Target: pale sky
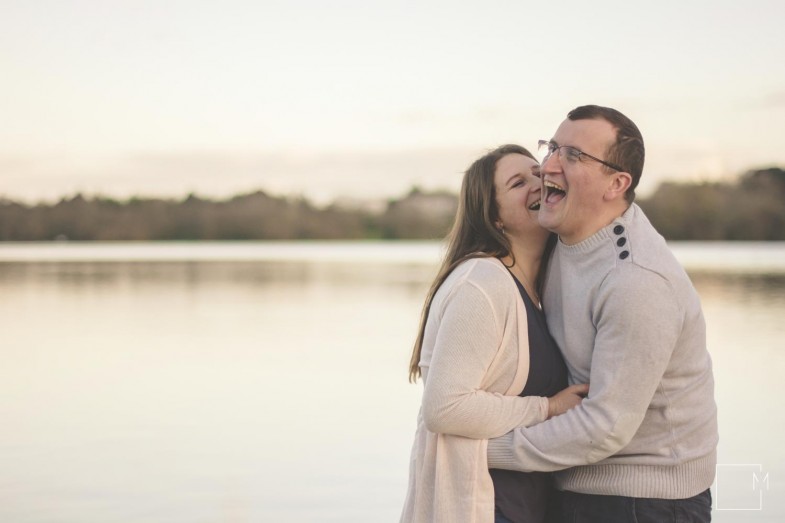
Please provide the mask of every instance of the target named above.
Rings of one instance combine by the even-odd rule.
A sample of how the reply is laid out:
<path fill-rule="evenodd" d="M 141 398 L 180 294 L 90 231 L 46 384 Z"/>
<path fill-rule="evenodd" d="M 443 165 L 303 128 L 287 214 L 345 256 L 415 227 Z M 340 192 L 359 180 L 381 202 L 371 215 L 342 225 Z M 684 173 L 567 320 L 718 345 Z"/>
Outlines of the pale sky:
<path fill-rule="evenodd" d="M 458 190 L 462 172 L 477 155 L 499 144 L 513 142 L 534 149 L 539 138 L 549 138 L 570 109 L 589 102 L 616 107 L 639 125 L 647 145 L 647 162 L 641 186 L 644 195 L 664 179 L 697 180 L 727 178 L 749 168 L 785 163 L 785 3 L 779 0 L 630 2 L 610 0 L 545 2 L 505 1 L 334 1 L 0 0 L 0 196 L 32 202 L 76 194 L 184 196 L 190 192 L 220 197 L 261 188 L 275 194 L 301 194 L 323 203 L 335 198 L 382 198 L 400 196 L 412 186 Z"/>

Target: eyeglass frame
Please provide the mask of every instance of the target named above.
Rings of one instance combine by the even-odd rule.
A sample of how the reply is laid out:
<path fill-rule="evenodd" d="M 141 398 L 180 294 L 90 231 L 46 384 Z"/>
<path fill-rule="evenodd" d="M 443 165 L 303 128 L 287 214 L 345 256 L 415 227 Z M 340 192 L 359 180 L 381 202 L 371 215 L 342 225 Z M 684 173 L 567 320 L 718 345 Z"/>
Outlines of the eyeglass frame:
<path fill-rule="evenodd" d="M 543 146 L 547 147 L 547 152 L 543 158 L 542 162 L 544 163 L 554 152 L 558 151 L 560 159 L 562 155 L 561 149 L 568 149 L 577 152 L 577 157 L 576 161 L 580 161 L 583 156 L 587 157 L 615 170 L 619 172 L 626 172 L 626 170 L 618 166 L 597 158 L 574 147 L 567 145 L 562 145 L 560 146 L 549 140 L 538 140 L 538 150 L 542 149 Z"/>

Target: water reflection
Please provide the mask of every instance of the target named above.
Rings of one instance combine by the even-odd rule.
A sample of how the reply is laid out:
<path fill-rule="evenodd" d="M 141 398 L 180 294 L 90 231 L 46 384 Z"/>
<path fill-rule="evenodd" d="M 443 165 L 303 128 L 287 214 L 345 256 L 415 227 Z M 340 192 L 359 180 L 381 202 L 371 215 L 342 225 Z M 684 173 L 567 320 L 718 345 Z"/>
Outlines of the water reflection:
<path fill-rule="evenodd" d="M 97 287 L 128 284 L 161 286 L 230 285 L 263 287 L 273 285 L 295 285 L 300 287 L 326 284 L 353 287 L 365 287 L 369 285 L 397 286 L 418 292 L 434 277 L 436 268 L 427 264 L 336 263 L 332 262 L 318 263 L 263 261 L 248 262 L 143 262 L 125 263 L 121 262 L 71 263 L 0 263 L 0 285 L 8 287 L 40 284 L 76 287 L 90 286 Z"/>
<path fill-rule="evenodd" d="M 27 523 L 50 521 L 154 522 L 227 521 L 395 521 L 405 488 L 407 461 L 421 389 L 406 383 L 408 357 L 424 295 L 436 270 L 435 263 L 410 262 L 386 263 L 366 258 L 355 262 L 262 260 L 232 262 L 198 261 L 138 262 L 0 263 L 0 316 L 3 320 L 0 388 L 0 520 Z M 778 385 L 785 368 L 782 346 L 785 305 L 785 276 L 705 273 L 690 273 L 704 303 L 720 408 L 721 460 L 732 463 L 763 463 L 773 477 L 785 477 L 785 435 L 777 414 L 785 409 Z M 765 512 L 714 515 L 719 522 L 780 520 L 785 515 L 784 496 L 771 495 Z"/>
<path fill-rule="evenodd" d="M 785 274 L 713 274 L 691 272 L 690 276 L 694 284 L 703 297 L 711 299 L 724 299 L 738 301 L 742 303 L 774 305 L 775 306 L 785 304 Z"/>

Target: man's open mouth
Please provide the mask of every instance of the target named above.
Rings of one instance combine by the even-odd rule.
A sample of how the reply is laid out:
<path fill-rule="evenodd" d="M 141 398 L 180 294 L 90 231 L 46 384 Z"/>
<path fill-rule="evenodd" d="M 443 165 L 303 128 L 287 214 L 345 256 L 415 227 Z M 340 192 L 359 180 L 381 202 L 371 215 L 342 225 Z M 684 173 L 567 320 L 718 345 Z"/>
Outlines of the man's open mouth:
<path fill-rule="evenodd" d="M 540 209 L 541 200 L 539 198 L 538 200 L 534 202 L 530 205 L 528 207 L 529 210 L 536 211 Z"/>
<path fill-rule="evenodd" d="M 547 180 L 543 182 L 545 193 L 545 199 L 546 203 L 556 203 L 562 199 L 566 196 L 566 190 L 561 186 L 553 182 Z"/>

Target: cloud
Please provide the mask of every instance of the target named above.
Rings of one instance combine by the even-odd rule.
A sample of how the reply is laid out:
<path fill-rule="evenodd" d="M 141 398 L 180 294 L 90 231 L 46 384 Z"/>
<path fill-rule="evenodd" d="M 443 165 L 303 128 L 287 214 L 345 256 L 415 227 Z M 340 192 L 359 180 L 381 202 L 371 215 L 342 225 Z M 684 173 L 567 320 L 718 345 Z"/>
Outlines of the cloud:
<path fill-rule="evenodd" d="M 747 97 L 737 102 L 736 107 L 740 109 L 776 109 L 785 107 L 785 89 L 779 89 L 764 95 L 752 97 Z"/>
<path fill-rule="evenodd" d="M 301 194 L 323 204 L 339 197 L 370 198 L 387 198 L 406 193 L 414 184 L 426 189 L 444 188 L 457 191 L 464 171 L 470 162 L 485 151 L 480 146 L 386 151 L 281 152 L 271 153 L 215 152 L 145 153 L 99 158 L 71 157 L 0 157 L 0 171 L 4 173 L 4 184 L 0 190 L 4 196 L 29 201 L 53 200 L 76 193 L 108 195 L 121 198 L 137 195 L 180 197 L 192 192 L 205 196 L 222 197 L 260 189 L 276 194 Z"/>
<path fill-rule="evenodd" d="M 772 108 L 775 107 L 781 107 L 785 106 L 785 89 L 768 95 L 763 98 L 762 103 L 763 107 L 768 107 Z"/>

